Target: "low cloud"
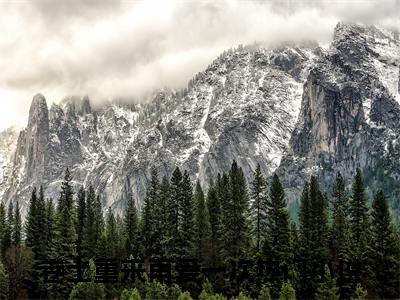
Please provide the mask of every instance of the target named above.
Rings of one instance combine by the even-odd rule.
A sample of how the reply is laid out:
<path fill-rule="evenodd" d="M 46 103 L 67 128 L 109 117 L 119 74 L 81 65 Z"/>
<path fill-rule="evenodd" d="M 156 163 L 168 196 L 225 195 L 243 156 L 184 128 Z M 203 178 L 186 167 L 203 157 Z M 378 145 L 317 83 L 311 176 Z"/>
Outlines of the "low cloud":
<path fill-rule="evenodd" d="M 400 0 L 374 1 L 370 0 L 356 1 L 309 0 L 305 1 L 282 0 L 262 1 L 239 0 L 227 1 L 189 1 L 111 1 L 67 0 L 9 1 L 0 2 L 0 26 L 2 30 L 0 37 L 0 52 L 2 56 L 0 63 L 0 99 L 6 107 L 7 117 L 1 115 L 0 128 L 25 120 L 31 98 L 37 92 L 43 93 L 50 102 L 57 101 L 68 95 L 89 95 L 94 102 L 117 97 L 131 97 L 139 100 L 145 94 L 162 87 L 183 88 L 193 75 L 202 70 L 219 54 L 228 48 L 257 41 L 266 45 L 288 40 L 311 39 L 326 43 L 331 39 L 333 28 L 339 20 L 371 23 L 394 28 L 400 28 L 398 13 L 400 6 Z"/>

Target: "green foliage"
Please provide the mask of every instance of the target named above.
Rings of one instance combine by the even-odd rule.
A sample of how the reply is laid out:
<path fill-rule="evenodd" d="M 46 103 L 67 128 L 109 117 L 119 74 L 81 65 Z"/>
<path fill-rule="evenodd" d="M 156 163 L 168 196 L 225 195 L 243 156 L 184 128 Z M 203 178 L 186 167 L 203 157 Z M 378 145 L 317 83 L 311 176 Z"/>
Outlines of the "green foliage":
<path fill-rule="evenodd" d="M 178 299 L 179 300 L 193 300 L 192 297 L 191 297 L 189 292 L 184 292 L 183 294 L 182 292 Z"/>
<path fill-rule="evenodd" d="M 315 177 L 305 184 L 300 203 L 299 229 L 289 216 L 283 189 L 277 176 L 273 176 L 267 185 L 258 166 L 251 189 L 252 209 L 243 170 L 234 161 L 228 174 L 218 175 L 216 181 L 209 184 L 206 200 L 201 186 L 198 182 L 193 193 L 190 179 L 187 171 L 182 174 L 177 167 L 170 178 L 165 177 L 159 184 L 157 170 L 152 170 L 144 207 L 140 215 L 131 196 L 127 200 L 127 208 L 122 218 L 115 214 L 109 209 L 104 220 L 100 198 L 91 187 L 83 189 L 74 197 L 70 173 L 66 172 L 56 210 L 51 199 L 45 200 L 42 187 L 38 193 L 35 189 L 30 199 L 24 235 L 21 230 L 18 202 L 11 202 L 6 214 L 4 204 L 0 202 L 0 243 L 2 250 L 0 269 L 0 293 L 7 290 L 1 286 L 11 286 L 9 298 L 26 297 L 22 289 L 27 288 L 28 298 L 83 299 L 117 298 L 120 294 L 123 299 L 161 299 L 191 299 L 191 295 L 202 300 L 224 300 L 225 296 L 240 295 L 233 299 L 269 299 L 273 298 L 288 299 L 302 298 L 329 299 L 348 298 L 365 299 L 368 291 L 369 297 L 399 298 L 398 284 L 400 253 L 400 238 L 394 224 L 386 198 L 382 192 L 376 193 L 369 216 L 365 190 L 360 170 L 356 175 L 352 188 L 352 194 L 349 202 L 344 179 L 338 174 L 333 185 L 332 206 L 328 208 L 328 197 L 321 189 Z M 156 282 L 134 280 L 123 292 L 120 284 L 94 284 L 94 262 L 90 261 L 90 282 L 73 285 L 67 281 L 72 278 L 67 276 L 62 284 L 44 284 L 35 269 L 42 259 L 57 258 L 71 264 L 76 254 L 89 258 L 144 258 L 146 270 L 149 257 L 161 258 L 198 257 L 204 267 L 231 267 L 229 260 L 238 263 L 241 258 L 254 259 L 254 252 L 256 258 L 271 259 L 280 262 L 278 272 L 270 277 L 258 276 L 257 266 L 248 266 L 249 278 L 256 281 L 237 282 L 222 272 L 208 274 L 201 291 L 193 285 L 169 286 Z M 319 270 L 313 270 L 328 261 L 332 262 L 334 274 L 340 274 L 340 262 L 358 258 L 363 264 L 362 283 L 366 290 L 342 282 L 336 286 L 336 280 L 326 271 L 324 283 L 319 283 Z M 294 258 L 305 259 L 305 269 L 294 263 Z M 21 236 L 26 236 L 26 247 L 19 245 Z M 283 273 L 285 264 L 288 268 L 288 277 Z"/>
<path fill-rule="evenodd" d="M 52 258 L 61 260 L 67 264 L 74 264 L 74 257 L 77 255 L 76 250 L 76 238 L 74 214 L 74 208 L 73 188 L 71 183 L 72 177 L 68 169 L 67 168 L 61 187 L 61 191 L 58 203 L 55 219 L 55 224 L 53 242 Z M 66 298 L 68 297 L 73 286 L 71 281 L 73 274 L 68 274 L 63 279 L 63 283 L 52 284 L 52 291 L 55 297 L 60 298 Z"/>
<path fill-rule="evenodd" d="M 272 298 L 271 299 L 270 289 L 270 285 L 266 284 L 264 284 L 261 289 L 258 297 L 258 300 L 271 300 Z"/>
<path fill-rule="evenodd" d="M 378 295 L 383 298 L 397 298 L 399 290 L 400 266 L 399 260 L 400 258 L 400 251 L 396 244 L 396 239 L 394 229 L 391 219 L 388 205 L 382 190 L 375 195 L 372 207 L 372 240 L 371 247 L 372 269 L 374 273 L 376 288 Z"/>
<path fill-rule="evenodd" d="M 251 300 L 251 298 L 250 298 L 242 291 L 240 291 L 239 295 L 236 297 L 232 298 L 232 300 Z"/>
<path fill-rule="evenodd" d="M 308 298 L 312 298 L 317 288 L 318 278 L 315 270 L 325 262 L 328 256 L 328 235 L 329 231 L 328 224 L 328 207 L 327 198 L 322 193 L 315 177 L 311 177 L 310 183 L 305 185 L 302 196 L 300 211 L 300 233 L 299 242 L 300 246 L 299 253 L 299 257 L 304 261 L 304 267 L 302 270 L 299 293 L 301 297 Z"/>
<path fill-rule="evenodd" d="M 222 226 L 222 211 L 221 204 L 216 185 L 211 184 L 208 190 L 207 199 L 207 206 L 209 214 L 211 235 L 210 248 L 210 261 L 212 265 L 219 265 L 222 260 L 220 255 L 222 244 L 223 227 Z"/>
<path fill-rule="evenodd" d="M 359 282 L 356 287 L 356 289 L 354 297 L 351 297 L 351 300 L 367 300 L 367 292 L 362 286 Z"/>
<path fill-rule="evenodd" d="M 9 299 L 9 277 L 6 269 L 2 262 L 0 260 L 0 300 L 4 300 Z"/>
<path fill-rule="evenodd" d="M 160 253 L 161 249 L 158 247 L 159 243 L 160 237 L 157 236 L 157 226 L 158 222 L 157 218 L 159 217 L 156 213 L 157 204 L 159 199 L 159 182 L 157 170 L 153 168 L 151 171 L 151 178 L 150 183 L 148 186 L 144 203 L 143 213 L 142 228 L 142 233 L 144 253 L 145 257 L 155 256 Z"/>
<path fill-rule="evenodd" d="M 283 283 L 281 289 L 280 293 L 279 300 L 295 300 L 296 298 L 296 294 L 294 289 L 290 283 Z"/>
<path fill-rule="evenodd" d="M 185 170 L 182 181 L 182 188 L 181 192 L 182 196 L 182 201 L 180 204 L 180 212 L 181 220 L 179 228 L 179 236 L 181 237 L 179 245 L 178 253 L 184 258 L 190 258 L 194 257 L 195 253 L 195 240 L 194 207 L 191 180 L 189 176 L 189 173 Z"/>
<path fill-rule="evenodd" d="M 210 250 L 211 230 L 209 214 L 205 201 L 204 193 L 199 182 L 197 182 L 196 187 L 194 198 L 195 198 L 195 229 L 196 235 L 195 239 L 196 245 L 196 255 L 200 262 L 205 262 L 209 261 L 211 252 Z"/>
<path fill-rule="evenodd" d="M 169 287 L 168 292 L 168 299 L 172 300 L 176 299 L 180 296 L 182 292 L 180 287 L 176 284 L 171 284 L 173 285 Z"/>
<path fill-rule="evenodd" d="M 104 286 L 103 284 L 95 283 L 89 282 L 91 283 L 79 283 L 73 288 L 69 297 L 70 300 L 93 299 L 105 299 L 105 291 Z"/>
<path fill-rule="evenodd" d="M 325 278 L 324 282 L 319 286 L 316 292 L 315 297 L 316 300 L 323 300 L 327 299 L 334 300 L 338 300 L 340 299 L 339 294 L 339 290 L 336 286 L 336 281 L 333 277 L 332 279 L 328 266 L 325 266 L 325 273 L 324 271 Z"/>
<path fill-rule="evenodd" d="M 134 255 L 132 256 L 137 257 L 139 253 L 139 221 L 138 214 L 134 200 L 132 194 L 128 199 L 127 208 L 124 221 L 125 230 L 126 236 L 126 240 L 125 244 L 127 256 Z"/>
<path fill-rule="evenodd" d="M 224 244 L 223 253 L 226 262 L 231 259 L 236 260 L 241 258 L 245 258 L 250 248 L 250 229 L 248 217 L 249 213 L 249 198 L 246 183 L 242 169 L 238 166 L 236 161 L 233 161 L 229 174 L 228 183 L 226 176 L 224 182 L 224 186 L 220 191 L 221 194 L 227 187 L 229 189 L 228 198 L 223 199 L 224 223 Z"/>
<path fill-rule="evenodd" d="M 256 241 L 256 250 L 258 253 L 261 249 L 261 245 L 263 238 L 263 231 L 264 233 L 266 228 L 267 212 L 267 190 L 266 181 L 261 171 L 259 163 L 253 175 L 254 179 L 252 183 L 251 196 L 252 201 L 251 211 L 252 215 L 253 227 L 253 235 Z"/>
<path fill-rule="evenodd" d="M 274 263 L 279 264 L 279 269 L 269 281 L 272 285 L 272 293 L 275 297 L 279 295 L 279 290 L 284 279 L 284 268 L 289 268 L 292 260 L 291 246 L 290 242 L 291 238 L 290 233 L 290 225 L 289 214 L 286 207 L 285 195 L 278 177 L 275 173 L 272 180 L 269 194 L 269 198 L 267 201 L 267 238 L 268 240 L 264 255 Z"/>
<path fill-rule="evenodd" d="M 133 291 L 131 296 L 129 300 L 141 300 L 141 297 L 139 292 L 137 288 L 136 287 Z"/>
<path fill-rule="evenodd" d="M 81 257 L 87 254 L 85 247 L 86 246 L 83 241 L 85 237 L 84 233 L 84 229 L 86 226 L 87 219 L 86 206 L 86 195 L 85 191 L 83 187 L 81 187 L 78 193 L 77 213 L 76 218 L 76 225 L 77 243 L 76 241 L 77 254 Z"/>
<path fill-rule="evenodd" d="M 124 289 L 119 299 L 122 300 L 141 300 L 141 297 L 139 292 L 137 288 L 136 288 L 131 291 L 127 289 Z"/>
<path fill-rule="evenodd" d="M 161 299 L 159 300 L 163 299 L 163 300 L 168 298 L 168 290 L 167 286 L 163 284 L 156 281 L 152 282 L 148 282 L 146 285 L 145 290 L 146 296 L 145 300 Z"/>
<path fill-rule="evenodd" d="M 340 266 L 341 262 L 346 262 L 351 260 L 351 239 L 352 241 L 348 213 L 347 215 L 348 207 L 348 201 L 346 193 L 344 180 L 340 173 L 338 173 L 334 183 L 333 194 L 332 192 L 333 200 L 333 214 L 329 240 L 330 252 L 330 261 L 332 262 L 336 272 L 340 272 Z M 342 298 L 349 298 L 351 292 L 351 288 L 350 284 L 346 282 L 342 282 L 339 286 L 340 294 Z M 343 270 L 344 276 L 349 275 L 347 270 Z"/>
<path fill-rule="evenodd" d="M 3 245 L 5 237 L 6 228 L 7 224 L 6 215 L 4 204 L 1 200 L 0 203 L 0 258 L 5 251 L 5 246 Z"/>
<path fill-rule="evenodd" d="M 362 175 L 360 169 L 357 169 L 356 173 L 352 187 L 352 194 L 349 211 L 350 211 L 350 221 L 352 236 L 353 246 L 352 244 L 354 258 L 360 261 L 365 259 L 367 246 L 369 224 L 368 219 L 368 214 L 367 199 L 365 193 L 363 180 Z"/>
<path fill-rule="evenodd" d="M 68 299 L 77 299 L 75 300 L 82 299 L 105 299 L 106 297 L 105 286 L 101 283 L 94 283 L 95 271 L 95 264 L 93 260 L 89 260 L 89 269 L 87 273 L 86 271 L 85 277 L 92 279 L 90 282 L 79 283 L 75 285 L 70 294 Z"/>

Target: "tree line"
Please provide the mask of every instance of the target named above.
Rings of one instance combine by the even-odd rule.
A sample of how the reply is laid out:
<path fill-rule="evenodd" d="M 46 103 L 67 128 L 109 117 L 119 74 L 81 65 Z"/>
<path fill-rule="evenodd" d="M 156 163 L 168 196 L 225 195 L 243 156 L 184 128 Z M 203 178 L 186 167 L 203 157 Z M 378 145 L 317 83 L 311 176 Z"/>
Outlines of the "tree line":
<path fill-rule="evenodd" d="M 192 299 L 358 299 L 379 298 L 392 299 L 400 297 L 400 241 L 398 229 L 394 225 L 384 192 L 377 192 L 369 208 L 361 171 L 357 171 L 350 188 L 346 188 L 345 179 L 338 173 L 330 190 L 324 191 L 320 186 L 316 177 L 312 177 L 304 186 L 301 197 L 297 223 L 290 219 L 284 190 L 276 174 L 267 180 L 258 166 L 248 187 L 241 167 L 234 160 L 228 173 L 220 174 L 210 182 L 206 192 L 198 181 L 193 188 L 189 173 L 176 168 L 170 178 L 160 178 L 156 169 L 152 169 L 142 210 L 138 211 L 133 197 L 126 198 L 126 208 L 122 215 L 115 215 L 110 208 L 103 214 L 101 199 L 91 185 L 74 193 L 70 171 L 66 170 L 57 204 L 51 199 L 45 199 L 43 187 L 33 189 L 25 222 L 21 218 L 19 203 L 10 202 L 7 209 L 0 202 L 0 299 L 31 298 L 68 299 Z M 242 266 L 241 271 L 245 275 L 239 279 L 225 272 L 198 275 L 199 284 L 187 283 L 178 285 L 174 279 L 168 283 L 150 280 L 145 273 L 143 280 L 136 279 L 129 282 L 95 283 L 96 258 L 114 258 L 120 263 L 127 258 L 143 260 L 146 271 L 151 259 L 166 258 L 172 261 L 195 258 L 201 266 L 230 269 L 234 266 Z M 63 282 L 49 283 L 44 280 L 40 265 L 47 260 L 61 260 L 73 265 L 78 256 L 89 263 L 85 275 L 91 280 L 74 284 L 67 275 Z M 268 262 L 273 269 L 268 271 L 256 262 Z"/>

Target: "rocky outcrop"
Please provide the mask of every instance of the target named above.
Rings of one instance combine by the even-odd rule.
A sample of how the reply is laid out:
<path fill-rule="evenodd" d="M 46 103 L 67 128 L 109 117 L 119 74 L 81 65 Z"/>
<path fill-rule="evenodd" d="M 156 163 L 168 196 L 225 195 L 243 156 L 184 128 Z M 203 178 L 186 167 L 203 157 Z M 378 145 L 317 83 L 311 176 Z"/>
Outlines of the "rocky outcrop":
<path fill-rule="evenodd" d="M 399 143 L 400 104 L 396 101 L 397 92 L 396 88 L 397 80 L 392 72 L 400 65 L 400 43 L 392 39 L 390 34 L 373 27 L 341 23 L 335 28 L 334 41 L 325 55 L 319 59 L 311 70 L 304 86 L 302 105 L 297 125 L 291 136 L 289 152 L 283 159 L 278 171 L 284 179 L 285 186 L 291 193 L 294 199 L 298 196 L 299 190 L 312 173 L 316 175 L 327 185 L 331 182 L 337 171 L 341 172 L 347 180 L 351 180 L 356 168 L 364 168 L 371 166 L 384 156 L 389 142 Z"/>

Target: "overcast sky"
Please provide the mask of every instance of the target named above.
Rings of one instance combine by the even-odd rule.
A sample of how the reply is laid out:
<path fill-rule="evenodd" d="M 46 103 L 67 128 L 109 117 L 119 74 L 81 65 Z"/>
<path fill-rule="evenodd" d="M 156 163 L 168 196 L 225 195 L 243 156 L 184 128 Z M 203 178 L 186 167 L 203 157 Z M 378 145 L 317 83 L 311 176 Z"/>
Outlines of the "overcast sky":
<path fill-rule="evenodd" d="M 217 0 L 139 1 L 89 0 L 13 0 L 0 0 L 0 98 L 2 105 L 0 113 L 0 130 L 16 123 L 25 125 L 30 102 L 34 94 L 41 92 L 49 102 L 59 101 L 66 95 L 88 95 L 93 102 L 120 96 L 140 98 L 144 94 L 163 87 L 182 88 L 196 72 L 203 70 L 216 56 L 227 48 L 256 41 L 267 44 L 288 40 L 314 39 L 325 43 L 330 40 L 333 28 L 339 20 L 372 23 L 392 27 L 400 28 L 399 14 L 400 0 L 340 0 L 275 0 L 267 1 L 235 0 L 231 1 Z"/>

